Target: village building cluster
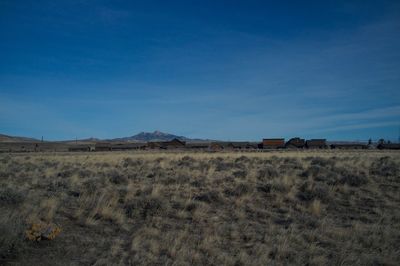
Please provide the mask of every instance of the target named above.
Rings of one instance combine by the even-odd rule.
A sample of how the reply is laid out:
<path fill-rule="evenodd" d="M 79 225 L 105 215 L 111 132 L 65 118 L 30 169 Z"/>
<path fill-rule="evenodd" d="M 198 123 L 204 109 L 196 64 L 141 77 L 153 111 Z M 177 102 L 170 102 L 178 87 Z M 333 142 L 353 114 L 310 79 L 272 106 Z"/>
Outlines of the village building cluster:
<path fill-rule="evenodd" d="M 112 151 L 135 150 L 201 150 L 205 151 L 244 150 L 260 150 L 293 149 L 371 149 L 375 148 L 382 149 L 400 149 L 400 144 L 388 143 L 380 143 L 376 145 L 359 143 L 336 143 L 328 144 L 326 139 L 313 139 L 307 140 L 297 137 L 289 139 L 287 142 L 284 138 L 271 138 L 263 139 L 262 142 L 249 142 L 227 141 L 203 142 L 186 142 L 176 138 L 169 141 L 150 141 L 145 143 L 133 142 L 135 143 L 127 142 L 118 143 L 110 142 L 98 142 L 93 145 L 77 145 L 69 147 L 69 151 Z"/>
<path fill-rule="evenodd" d="M 144 150 L 181 150 L 204 151 L 214 152 L 223 151 L 257 151 L 261 152 L 271 150 L 286 150 L 319 149 L 394 149 L 400 150 L 400 143 L 392 143 L 388 141 L 380 140 L 376 143 L 369 142 L 365 143 L 356 142 L 352 143 L 344 142 L 327 142 L 326 139 L 311 139 L 307 140 L 297 137 L 287 140 L 286 142 L 284 138 L 266 138 L 259 142 L 233 141 L 220 141 L 186 142 L 176 138 L 169 141 L 128 142 L 126 141 L 89 141 L 85 143 L 49 142 L 6 142 L 0 143 L 0 152 L 59 152 L 72 151 L 70 152 L 113 151 Z"/>

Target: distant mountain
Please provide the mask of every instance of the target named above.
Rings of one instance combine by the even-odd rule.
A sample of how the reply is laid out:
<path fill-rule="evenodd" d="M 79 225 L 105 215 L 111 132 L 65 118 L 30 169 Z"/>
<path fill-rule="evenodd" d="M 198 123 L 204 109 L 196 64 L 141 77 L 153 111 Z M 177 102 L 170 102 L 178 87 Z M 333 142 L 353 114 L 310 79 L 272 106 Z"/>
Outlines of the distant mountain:
<path fill-rule="evenodd" d="M 182 141 L 191 142 L 197 142 L 208 141 L 210 140 L 196 139 L 192 139 L 182 136 L 178 136 L 173 134 L 161 132 L 157 130 L 153 132 L 142 132 L 133 136 L 120 138 L 112 139 L 112 141 L 124 141 L 137 142 L 158 141 L 168 141 L 176 138 Z"/>
<path fill-rule="evenodd" d="M 96 142 L 101 141 L 101 139 L 91 137 L 91 138 L 84 139 L 70 140 L 60 141 L 67 144 L 88 144 Z"/>
<path fill-rule="evenodd" d="M 1 134 L 0 135 L 0 142 L 36 142 L 40 140 L 38 140 L 33 138 L 23 137 L 16 136 L 12 136 Z"/>
<path fill-rule="evenodd" d="M 133 136 L 113 139 L 111 140 L 116 141 L 133 141 L 138 142 L 157 141 L 168 141 L 173 139 L 176 138 L 180 140 L 184 141 L 188 140 L 188 138 L 167 133 L 165 133 L 155 130 L 157 131 L 151 132 L 142 132 Z"/>
<path fill-rule="evenodd" d="M 169 141 L 175 138 L 182 141 L 191 142 L 208 142 L 213 140 L 203 139 L 192 139 L 182 136 L 178 136 L 173 134 L 165 133 L 157 130 L 153 132 L 142 132 L 133 136 L 111 139 L 104 139 L 92 138 L 72 140 L 66 140 L 54 141 L 67 144 L 82 144 L 93 143 L 99 141 L 108 141 L 129 142 L 137 142 L 160 141 Z M 11 136 L 0 134 L 0 142 L 36 142 L 41 141 L 33 138 L 23 137 Z"/>

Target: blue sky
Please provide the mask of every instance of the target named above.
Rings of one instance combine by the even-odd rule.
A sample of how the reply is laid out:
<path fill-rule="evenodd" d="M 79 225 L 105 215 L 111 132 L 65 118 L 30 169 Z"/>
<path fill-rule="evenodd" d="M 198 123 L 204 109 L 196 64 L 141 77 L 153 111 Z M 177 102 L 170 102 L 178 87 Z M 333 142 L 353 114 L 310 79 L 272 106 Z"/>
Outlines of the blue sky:
<path fill-rule="evenodd" d="M 159 130 L 189 137 L 232 140 L 259 140 L 264 137 L 285 137 L 300 136 L 308 138 L 322 137 L 334 140 L 362 140 L 383 138 L 397 140 L 400 122 L 400 2 L 396 1 L 75 1 L 0 1 L 0 133 L 36 137 L 52 140 L 94 137 L 109 138 L 133 135 L 141 131 Z"/>

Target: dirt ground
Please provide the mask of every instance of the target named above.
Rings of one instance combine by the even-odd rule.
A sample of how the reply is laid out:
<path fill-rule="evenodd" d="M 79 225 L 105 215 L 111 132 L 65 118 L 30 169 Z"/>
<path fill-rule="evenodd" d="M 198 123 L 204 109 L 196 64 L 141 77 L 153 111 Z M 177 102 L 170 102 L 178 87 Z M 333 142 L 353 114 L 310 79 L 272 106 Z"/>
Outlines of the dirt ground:
<path fill-rule="evenodd" d="M 152 152 L 58 153 L 38 153 L 0 154 L 0 264 L 13 265 L 392 265 L 398 265 L 400 256 L 400 152 L 390 151 L 289 151 L 262 153 L 160 153 Z M 61 233 L 52 240 L 30 241 L 25 239 L 26 230 L 34 223 L 52 224 L 61 228 Z"/>

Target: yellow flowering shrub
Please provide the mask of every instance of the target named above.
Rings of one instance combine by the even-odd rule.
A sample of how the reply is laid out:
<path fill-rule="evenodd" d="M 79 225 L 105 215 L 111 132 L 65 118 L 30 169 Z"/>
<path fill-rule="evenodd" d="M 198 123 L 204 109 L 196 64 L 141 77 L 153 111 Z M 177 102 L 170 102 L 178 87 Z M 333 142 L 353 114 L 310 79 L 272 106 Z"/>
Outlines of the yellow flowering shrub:
<path fill-rule="evenodd" d="M 30 228 L 26 231 L 26 238 L 31 241 L 52 240 L 61 232 L 61 228 L 54 224 L 41 222 L 37 222 L 39 223 L 33 223 Z"/>

